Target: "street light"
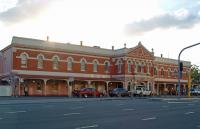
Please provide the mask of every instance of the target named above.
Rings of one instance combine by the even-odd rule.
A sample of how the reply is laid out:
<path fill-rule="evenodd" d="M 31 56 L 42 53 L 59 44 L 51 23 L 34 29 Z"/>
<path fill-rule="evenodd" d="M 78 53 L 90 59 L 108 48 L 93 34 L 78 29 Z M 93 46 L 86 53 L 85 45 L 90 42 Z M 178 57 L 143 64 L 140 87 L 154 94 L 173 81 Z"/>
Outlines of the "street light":
<path fill-rule="evenodd" d="M 181 73 L 182 72 L 181 69 L 182 71 L 181 67 L 180 63 L 181 65 L 180 60 L 180 56 L 183 51 L 187 49 L 195 46 L 200 44 L 200 43 L 196 43 L 196 44 L 191 45 L 182 49 L 179 54 L 178 57 L 178 96 L 180 96 L 180 83 Z"/>

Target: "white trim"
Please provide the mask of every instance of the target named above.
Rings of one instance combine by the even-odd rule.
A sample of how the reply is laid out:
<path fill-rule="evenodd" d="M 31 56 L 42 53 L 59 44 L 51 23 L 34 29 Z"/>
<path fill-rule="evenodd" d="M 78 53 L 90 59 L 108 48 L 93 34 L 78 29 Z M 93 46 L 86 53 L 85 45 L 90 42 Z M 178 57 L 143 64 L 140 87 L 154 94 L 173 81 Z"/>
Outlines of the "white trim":
<path fill-rule="evenodd" d="M 158 81 L 169 82 L 177 82 L 178 84 L 178 80 L 176 79 L 171 79 L 159 78 L 155 78 L 154 81 Z M 187 80 L 180 80 L 181 82 L 185 82 L 185 83 L 189 81 Z"/>
<path fill-rule="evenodd" d="M 51 72 L 41 71 L 37 71 L 21 70 L 12 70 L 12 72 L 15 72 L 17 74 L 32 75 L 36 75 L 41 76 L 41 75 L 46 76 L 56 76 L 60 77 L 58 76 L 62 77 L 60 76 L 64 77 L 62 76 L 71 77 L 79 77 L 94 78 L 110 78 L 110 75 L 96 74 L 91 74 L 77 73 L 73 73 L 57 72 Z"/>
<path fill-rule="evenodd" d="M 77 54 L 66 52 L 58 52 L 54 51 L 42 50 L 38 50 L 32 49 L 28 48 L 30 49 L 24 48 L 14 47 L 18 50 L 27 50 L 39 52 L 45 52 L 57 54 L 62 54 L 69 55 L 82 56 L 90 57 L 97 58 L 101 58 L 109 60 L 111 58 L 109 57 L 104 57 L 98 56 L 94 56 L 83 54 Z"/>

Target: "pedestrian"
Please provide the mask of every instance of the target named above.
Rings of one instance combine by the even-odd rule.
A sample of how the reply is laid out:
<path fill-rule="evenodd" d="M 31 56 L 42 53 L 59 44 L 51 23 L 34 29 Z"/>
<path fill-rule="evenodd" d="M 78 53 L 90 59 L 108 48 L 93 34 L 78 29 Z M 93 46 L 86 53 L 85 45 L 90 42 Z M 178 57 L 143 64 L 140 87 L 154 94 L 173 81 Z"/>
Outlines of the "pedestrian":
<path fill-rule="evenodd" d="M 28 87 L 26 85 L 24 88 L 24 92 L 25 96 L 28 96 Z"/>

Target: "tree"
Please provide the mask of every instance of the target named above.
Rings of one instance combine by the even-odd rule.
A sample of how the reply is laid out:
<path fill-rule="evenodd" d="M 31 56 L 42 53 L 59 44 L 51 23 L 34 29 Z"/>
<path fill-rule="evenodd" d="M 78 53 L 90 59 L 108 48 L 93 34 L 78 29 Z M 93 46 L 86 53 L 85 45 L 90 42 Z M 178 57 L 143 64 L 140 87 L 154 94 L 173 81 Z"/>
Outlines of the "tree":
<path fill-rule="evenodd" d="M 200 83 L 200 71 L 199 66 L 196 65 L 192 65 L 191 69 L 191 73 L 192 85 L 199 85 Z"/>

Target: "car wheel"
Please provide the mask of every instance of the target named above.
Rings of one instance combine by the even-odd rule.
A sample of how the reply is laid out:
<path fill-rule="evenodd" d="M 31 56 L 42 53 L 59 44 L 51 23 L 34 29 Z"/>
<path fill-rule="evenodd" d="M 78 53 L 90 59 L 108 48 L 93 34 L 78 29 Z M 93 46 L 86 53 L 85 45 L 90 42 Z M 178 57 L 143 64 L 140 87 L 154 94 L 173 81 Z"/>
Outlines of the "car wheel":
<path fill-rule="evenodd" d="M 87 98 L 89 96 L 86 94 L 84 94 L 84 97 Z"/>

